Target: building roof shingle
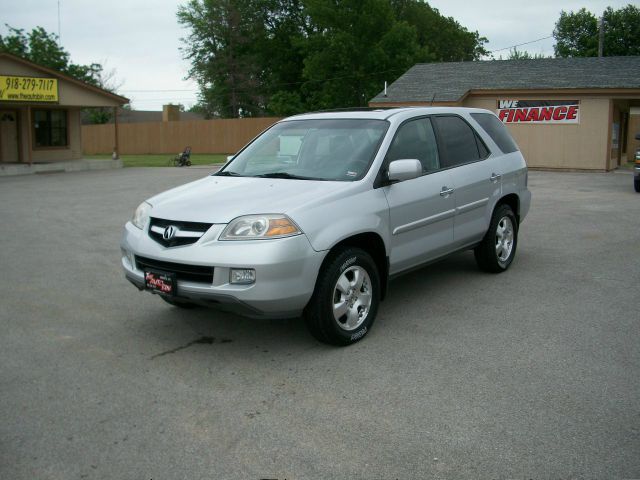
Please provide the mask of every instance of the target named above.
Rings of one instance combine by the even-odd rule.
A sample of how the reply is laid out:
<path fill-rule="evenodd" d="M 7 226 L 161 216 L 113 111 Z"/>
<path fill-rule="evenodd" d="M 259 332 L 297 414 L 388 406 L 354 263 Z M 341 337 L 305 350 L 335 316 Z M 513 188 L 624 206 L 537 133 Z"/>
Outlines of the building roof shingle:
<path fill-rule="evenodd" d="M 396 102 L 457 102 L 470 90 L 501 90 L 586 89 L 597 89 L 640 88 L 640 56 L 618 57 L 557 58 L 528 60 L 501 60 L 416 64 L 388 87 L 386 98 L 383 91 L 369 101 L 373 103 Z"/>

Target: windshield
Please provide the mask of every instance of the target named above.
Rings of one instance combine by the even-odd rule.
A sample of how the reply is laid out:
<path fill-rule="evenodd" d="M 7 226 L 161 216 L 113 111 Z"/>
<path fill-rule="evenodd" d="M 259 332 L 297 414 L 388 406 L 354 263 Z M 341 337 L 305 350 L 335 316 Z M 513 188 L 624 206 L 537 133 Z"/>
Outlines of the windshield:
<path fill-rule="evenodd" d="M 366 174 L 388 127 L 388 122 L 381 120 L 353 119 L 326 119 L 324 120 L 303 120 L 287 121 L 277 124 L 260 136 L 216 175 L 264 177 L 274 178 L 351 181 L 360 179 Z"/>

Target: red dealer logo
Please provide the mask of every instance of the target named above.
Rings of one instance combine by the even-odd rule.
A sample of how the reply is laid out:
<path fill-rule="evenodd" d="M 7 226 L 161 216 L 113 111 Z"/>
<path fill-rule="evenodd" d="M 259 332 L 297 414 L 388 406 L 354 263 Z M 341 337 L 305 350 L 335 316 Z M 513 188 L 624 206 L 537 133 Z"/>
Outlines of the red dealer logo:
<path fill-rule="evenodd" d="M 499 100 L 497 114 L 500 119 L 503 123 L 530 123 L 565 124 L 579 124 L 579 100 Z"/>

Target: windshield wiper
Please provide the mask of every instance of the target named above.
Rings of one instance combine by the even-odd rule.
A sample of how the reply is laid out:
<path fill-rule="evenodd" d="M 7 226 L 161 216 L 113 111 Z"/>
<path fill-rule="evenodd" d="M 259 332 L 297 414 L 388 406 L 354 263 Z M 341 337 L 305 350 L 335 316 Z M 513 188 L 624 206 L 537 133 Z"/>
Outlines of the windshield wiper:
<path fill-rule="evenodd" d="M 310 177 L 300 176 L 292 174 L 285 172 L 272 172 L 258 175 L 254 177 L 267 178 L 275 178 L 290 179 L 307 180 L 311 180 L 315 178 Z"/>
<path fill-rule="evenodd" d="M 244 176 L 232 171 L 223 171 L 221 172 L 217 172 L 214 174 L 212 175 L 219 176 Z"/>

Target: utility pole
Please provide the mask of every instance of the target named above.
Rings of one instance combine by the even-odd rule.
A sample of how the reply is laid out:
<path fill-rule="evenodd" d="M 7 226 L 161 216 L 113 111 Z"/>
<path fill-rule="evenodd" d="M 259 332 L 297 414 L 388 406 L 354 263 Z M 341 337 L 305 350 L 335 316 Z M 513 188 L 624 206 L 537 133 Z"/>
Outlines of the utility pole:
<path fill-rule="evenodd" d="M 601 16 L 598 21 L 599 32 L 598 49 L 598 57 L 603 57 L 604 39 L 604 27 L 603 16 Z"/>

